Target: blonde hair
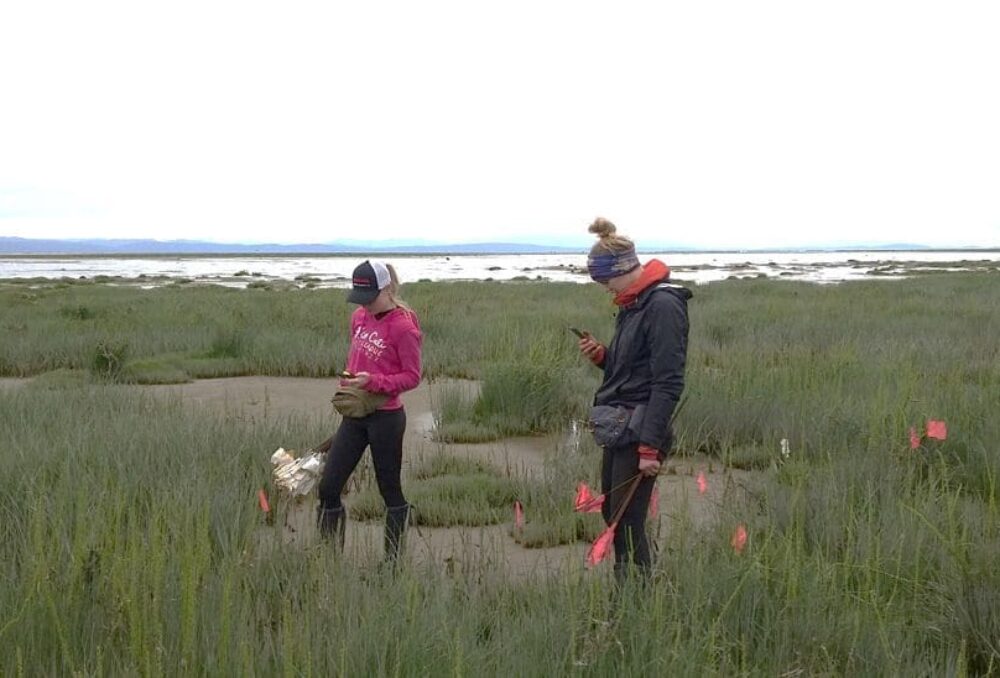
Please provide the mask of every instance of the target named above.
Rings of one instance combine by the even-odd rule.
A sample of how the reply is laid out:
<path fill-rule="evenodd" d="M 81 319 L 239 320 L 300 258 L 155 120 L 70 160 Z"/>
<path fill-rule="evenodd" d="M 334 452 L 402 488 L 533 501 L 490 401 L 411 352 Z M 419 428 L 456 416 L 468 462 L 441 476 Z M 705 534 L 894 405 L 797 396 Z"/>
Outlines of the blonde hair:
<path fill-rule="evenodd" d="M 401 285 L 399 281 L 398 275 L 395 269 L 391 264 L 384 262 L 390 276 L 390 281 L 386 289 L 390 300 L 393 304 L 411 313 L 413 312 L 411 307 L 399 297 L 399 290 Z"/>
<path fill-rule="evenodd" d="M 594 234 L 598 237 L 598 241 L 594 244 L 591 250 L 591 254 L 612 253 L 618 253 L 633 249 L 635 245 L 633 241 L 627 237 L 616 233 L 616 226 L 606 218 L 598 217 L 592 222 L 588 228 L 589 232 Z"/>

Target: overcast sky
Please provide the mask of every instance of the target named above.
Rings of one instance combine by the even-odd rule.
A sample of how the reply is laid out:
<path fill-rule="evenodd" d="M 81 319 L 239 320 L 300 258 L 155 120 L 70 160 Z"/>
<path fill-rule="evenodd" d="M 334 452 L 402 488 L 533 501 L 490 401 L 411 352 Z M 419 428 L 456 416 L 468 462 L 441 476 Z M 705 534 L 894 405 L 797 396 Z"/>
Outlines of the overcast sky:
<path fill-rule="evenodd" d="M 1000 245 L 1000 2 L 770 1 L 649 2 L 441 1 L 405 2 L 188 2 L 4 0 L 0 5 L 0 236 L 73 238 L 112 237 L 194 238 L 224 242 L 306 242 L 400 238 L 455 242 L 587 238 L 586 226 L 598 214 L 638 241 L 729 248 L 881 241 L 938 245 Z"/>

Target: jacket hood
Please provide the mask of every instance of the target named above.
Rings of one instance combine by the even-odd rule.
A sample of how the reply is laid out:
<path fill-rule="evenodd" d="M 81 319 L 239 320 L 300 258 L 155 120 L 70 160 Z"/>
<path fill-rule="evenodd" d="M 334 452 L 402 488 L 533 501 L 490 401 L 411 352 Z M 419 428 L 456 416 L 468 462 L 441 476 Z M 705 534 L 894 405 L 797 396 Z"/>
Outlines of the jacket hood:
<path fill-rule="evenodd" d="M 638 280 L 620 293 L 614 299 L 614 303 L 619 306 L 626 306 L 634 303 L 643 291 L 669 278 L 670 270 L 666 264 L 657 259 L 651 259 L 648 263 L 642 266 L 641 273 Z"/>

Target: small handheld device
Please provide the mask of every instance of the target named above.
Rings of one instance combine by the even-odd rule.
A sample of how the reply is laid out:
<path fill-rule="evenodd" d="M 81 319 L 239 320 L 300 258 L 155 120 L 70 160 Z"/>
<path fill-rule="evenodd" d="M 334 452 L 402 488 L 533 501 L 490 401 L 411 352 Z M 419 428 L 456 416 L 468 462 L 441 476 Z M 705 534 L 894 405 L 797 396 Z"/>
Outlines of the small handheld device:
<path fill-rule="evenodd" d="M 586 336 L 586 333 L 575 327 L 572 326 L 567 329 L 578 337 L 582 339 Z"/>
<path fill-rule="evenodd" d="M 356 376 L 355 374 L 349 371 L 345 370 L 340 373 L 341 377 L 350 379 L 351 378 L 355 378 Z"/>

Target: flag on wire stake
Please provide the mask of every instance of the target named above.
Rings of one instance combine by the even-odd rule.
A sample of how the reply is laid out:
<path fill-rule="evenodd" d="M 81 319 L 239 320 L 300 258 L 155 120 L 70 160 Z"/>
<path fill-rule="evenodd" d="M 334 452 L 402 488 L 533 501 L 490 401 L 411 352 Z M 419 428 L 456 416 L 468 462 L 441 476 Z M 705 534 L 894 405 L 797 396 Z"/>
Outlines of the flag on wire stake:
<path fill-rule="evenodd" d="M 649 517 L 656 517 L 659 512 L 659 492 L 654 480 L 654 484 L 649 504 Z"/>
<path fill-rule="evenodd" d="M 611 526 L 607 527 L 592 544 L 588 550 L 586 558 L 586 567 L 590 568 L 596 565 L 606 558 L 610 552 L 610 547 L 613 542 L 617 522 Z"/>
<path fill-rule="evenodd" d="M 744 524 L 738 524 L 731 537 L 731 545 L 733 549 L 737 554 L 741 554 L 745 547 L 748 537 L 748 535 Z"/>
<path fill-rule="evenodd" d="M 926 437 L 939 440 L 945 440 L 947 437 L 947 427 L 945 422 L 941 420 L 928 419 L 926 426 Z"/>
<path fill-rule="evenodd" d="M 520 501 L 516 500 L 514 503 L 514 526 L 516 530 L 521 530 L 524 528 L 525 522 L 524 514 L 522 505 Z"/>
<path fill-rule="evenodd" d="M 697 485 L 699 494 L 704 495 L 707 491 L 707 481 L 703 471 L 699 471 L 697 478 Z"/>
<path fill-rule="evenodd" d="M 623 500 L 617 510 L 611 522 L 592 544 L 587 552 L 585 565 L 588 569 L 598 564 L 608 556 L 618 523 L 631 501 L 642 477 L 638 473 L 630 483 L 629 488 Z"/>
<path fill-rule="evenodd" d="M 921 437 L 917 433 L 915 427 L 910 427 L 909 432 L 909 441 L 911 450 L 915 450 L 919 448 L 921 444 Z"/>
<path fill-rule="evenodd" d="M 602 494 L 595 497 L 586 483 L 579 483 L 577 493 L 575 500 L 574 511 L 586 513 L 599 512 L 606 497 Z"/>
<path fill-rule="evenodd" d="M 261 488 L 257 492 L 258 503 L 261 510 L 264 514 L 270 513 L 271 508 L 269 502 L 265 489 Z"/>

